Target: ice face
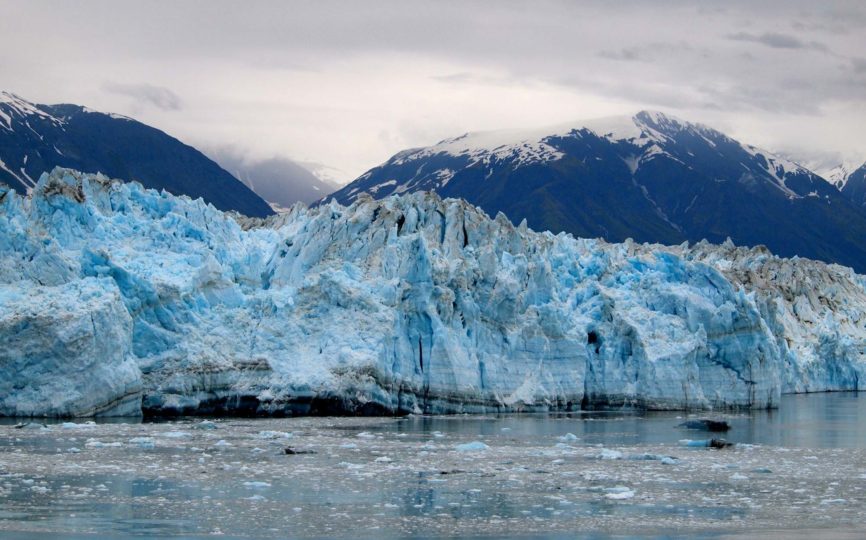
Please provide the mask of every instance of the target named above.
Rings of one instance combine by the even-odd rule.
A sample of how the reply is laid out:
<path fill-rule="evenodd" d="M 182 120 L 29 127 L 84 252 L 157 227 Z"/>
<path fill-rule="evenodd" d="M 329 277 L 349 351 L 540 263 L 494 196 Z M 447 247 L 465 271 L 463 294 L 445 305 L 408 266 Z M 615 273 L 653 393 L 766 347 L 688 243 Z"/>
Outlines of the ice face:
<path fill-rule="evenodd" d="M 3 337 L 3 350 L 0 354 L 0 414 L 7 416 L 76 416 L 108 414 L 119 415 L 140 415 L 141 372 L 130 354 L 132 319 L 122 303 L 118 290 L 110 280 L 85 278 L 59 286 L 29 287 L 19 284 L 0 284 L 0 333 Z"/>
<path fill-rule="evenodd" d="M 467 203 L 422 193 L 376 201 L 362 197 L 351 206 L 294 207 L 289 213 L 263 222 L 227 215 L 202 202 L 61 169 L 42 176 L 30 197 L 0 193 L 0 333 L 9 346 L 0 351 L 0 414 L 61 415 L 119 414 L 142 410 L 157 414 L 233 412 L 264 414 L 518 411 L 630 405 L 662 409 L 777 406 L 782 391 L 856 389 L 866 378 L 861 353 L 866 295 L 863 278 L 845 269 L 805 260 L 778 259 L 763 251 L 708 245 L 670 247 L 608 243 L 516 228 L 502 214 L 493 219 Z"/>

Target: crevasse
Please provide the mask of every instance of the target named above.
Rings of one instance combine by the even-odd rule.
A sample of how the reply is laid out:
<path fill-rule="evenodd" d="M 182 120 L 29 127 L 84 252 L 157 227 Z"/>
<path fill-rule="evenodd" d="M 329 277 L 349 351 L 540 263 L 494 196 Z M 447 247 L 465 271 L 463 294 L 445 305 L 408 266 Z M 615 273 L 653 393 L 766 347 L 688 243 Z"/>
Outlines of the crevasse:
<path fill-rule="evenodd" d="M 0 191 L 0 416 L 72 416 L 150 414 L 369 414 L 563 410 L 628 406 L 658 409 L 776 407 L 783 392 L 862 389 L 866 373 L 864 350 L 866 295 L 863 277 L 846 268 L 803 259 L 780 259 L 763 250 L 700 244 L 670 247 L 574 238 L 515 227 L 501 214 L 492 219 L 466 202 L 420 193 L 377 201 L 363 197 L 350 206 L 295 207 L 287 214 L 263 221 L 225 214 L 200 201 L 58 168 L 42 176 L 30 196 Z"/>

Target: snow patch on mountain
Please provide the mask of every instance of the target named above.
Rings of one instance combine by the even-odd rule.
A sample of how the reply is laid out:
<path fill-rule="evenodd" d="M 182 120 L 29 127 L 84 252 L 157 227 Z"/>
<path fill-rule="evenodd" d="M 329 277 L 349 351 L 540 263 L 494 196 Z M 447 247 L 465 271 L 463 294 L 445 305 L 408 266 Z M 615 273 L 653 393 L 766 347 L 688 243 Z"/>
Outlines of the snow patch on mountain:
<path fill-rule="evenodd" d="M 790 159 L 795 160 L 809 170 L 813 172 L 841 191 L 845 188 L 848 180 L 853 173 L 862 167 L 866 167 L 863 156 L 846 156 L 836 153 L 817 153 L 802 155 L 804 152 L 790 152 L 784 155 Z"/>
<path fill-rule="evenodd" d="M 512 160 L 517 167 L 531 163 L 561 159 L 563 154 L 542 140 L 551 134 L 546 131 L 530 132 L 514 130 L 467 133 L 458 137 L 443 140 L 435 145 L 406 154 L 396 156 L 392 162 L 399 164 L 439 154 L 446 154 L 467 158 L 470 164 L 481 162 L 487 164 L 495 161 Z"/>
<path fill-rule="evenodd" d="M 110 118 L 129 121 L 135 121 L 134 119 L 120 114 L 108 112 L 108 113 L 100 111 L 95 110 L 87 107 L 81 107 L 81 111 L 85 113 L 92 114 L 106 115 L 110 117 Z"/>
<path fill-rule="evenodd" d="M 60 127 L 64 124 L 63 120 L 52 115 L 42 110 L 36 105 L 12 93 L 5 91 L 0 91 L 0 106 L 4 106 L 0 110 L 0 116 L 3 120 L 7 130 L 13 130 L 12 119 L 16 117 L 20 119 L 25 119 L 29 116 L 37 116 L 44 120 L 49 121 Z M 5 113 L 2 109 L 5 108 Z"/>
<path fill-rule="evenodd" d="M 827 180 L 840 190 L 843 190 L 854 173 L 862 169 L 866 169 L 866 163 L 846 162 L 842 163 L 818 174 Z"/>
<path fill-rule="evenodd" d="M 440 154 L 467 157 L 470 165 L 480 162 L 487 164 L 497 161 L 511 160 L 516 168 L 524 165 L 561 159 L 565 155 L 549 143 L 548 139 L 581 136 L 580 131 L 588 131 L 599 137 L 612 141 L 628 141 L 641 147 L 664 141 L 668 138 L 659 130 L 675 128 L 681 129 L 691 125 L 659 112 L 643 111 L 633 116 L 614 116 L 566 123 L 539 129 L 523 130 L 502 130 L 467 133 L 458 137 L 446 139 L 430 147 L 405 151 L 396 155 L 389 163 L 397 165 Z"/>
<path fill-rule="evenodd" d="M 803 174 L 810 175 L 812 172 L 796 163 L 783 157 L 774 155 L 767 151 L 760 148 L 749 145 L 742 145 L 743 149 L 756 158 L 761 166 L 765 169 L 771 178 L 775 180 L 774 184 L 790 198 L 798 198 L 801 196 L 786 185 L 786 179 L 788 175 L 795 174 Z"/>
<path fill-rule="evenodd" d="M 587 120 L 579 122 L 574 122 L 568 130 L 559 129 L 553 132 L 560 135 L 569 133 L 573 129 L 585 129 L 597 135 L 597 136 L 611 140 L 631 140 L 641 138 L 643 131 L 640 125 L 636 122 L 634 117 L 624 116 L 611 116 Z"/>

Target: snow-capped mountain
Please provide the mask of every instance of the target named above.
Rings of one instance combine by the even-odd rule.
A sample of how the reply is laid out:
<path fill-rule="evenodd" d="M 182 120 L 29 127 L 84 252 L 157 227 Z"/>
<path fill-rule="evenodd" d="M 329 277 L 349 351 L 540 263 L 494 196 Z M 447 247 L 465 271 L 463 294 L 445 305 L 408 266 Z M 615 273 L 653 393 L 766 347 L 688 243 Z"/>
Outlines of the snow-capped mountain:
<path fill-rule="evenodd" d="M 854 203 L 866 209 L 866 162 L 859 167 L 855 168 L 851 167 L 849 173 L 848 169 L 844 171 L 844 175 L 840 175 L 840 179 L 839 184 L 841 184 L 840 191 Z"/>
<path fill-rule="evenodd" d="M 842 163 L 825 170 L 813 169 L 817 174 L 826 180 L 838 189 L 843 192 L 849 178 L 858 168 L 857 166 L 849 163 Z"/>
<path fill-rule="evenodd" d="M 167 190 L 172 193 L 200 197 L 220 209 L 237 211 L 250 216 L 265 216 L 273 213 L 267 203 L 241 182 L 197 150 L 158 130 L 124 116 L 102 113 L 76 105 L 37 105 L 8 92 L 0 92 L 0 183 L 6 183 L 22 193 L 33 188 L 41 174 L 57 166 L 70 167 L 89 172 L 101 172 L 116 178 L 138 181 L 148 187 Z"/>
<path fill-rule="evenodd" d="M 840 160 L 838 156 L 825 156 L 810 160 L 800 161 L 811 170 L 823 178 L 836 188 L 848 199 L 857 206 L 866 210 L 866 164 L 858 160 Z"/>
<path fill-rule="evenodd" d="M 347 205 L 365 191 L 376 198 L 421 190 L 434 191 L 445 197 L 461 197 L 491 213 L 504 212 L 514 223 L 524 219 L 536 230 L 566 231 L 581 237 L 602 237 L 613 242 L 629 238 L 670 244 L 705 239 L 719 244 L 729 237 L 738 245 L 766 245 L 783 256 L 797 255 L 850 265 L 862 271 L 866 270 L 866 213 L 814 173 L 787 159 L 737 141 L 709 127 L 676 119 L 658 112 L 643 111 L 631 117 L 616 117 L 568 124 L 543 130 L 470 133 L 424 148 L 403 151 L 328 197 Z"/>
<path fill-rule="evenodd" d="M 97 176 L 59 169 L 42 176 L 28 196 L 0 190 L 0 416 L 74 416 L 136 414 L 279 414 L 538 411 L 633 406 L 661 409 L 778 406 L 782 392 L 866 390 L 866 281 L 850 269 L 805 259 L 783 259 L 763 249 L 706 244 L 672 246 L 620 244 L 535 232 L 499 216 L 493 219 L 464 201 L 422 192 L 380 200 L 359 196 L 349 208 L 333 203 L 312 208 L 296 205 L 289 213 L 265 219 L 236 218 L 204 203 Z"/>

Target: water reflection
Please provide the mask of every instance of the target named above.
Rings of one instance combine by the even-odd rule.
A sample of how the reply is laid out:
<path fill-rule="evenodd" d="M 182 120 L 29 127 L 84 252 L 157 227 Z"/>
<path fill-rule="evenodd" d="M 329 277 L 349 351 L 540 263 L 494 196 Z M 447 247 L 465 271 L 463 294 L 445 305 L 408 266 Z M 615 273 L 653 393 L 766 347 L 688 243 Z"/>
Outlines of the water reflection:
<path fill-rule="evenodd" d="M 735 442 L 788 447 L 821 448 L 866 448 L 866 399 L 860 398 L 858 392 L 835 392 L 831 393 L 783 395 L 779 409 L 751 411 L 741 413 L 709 412 L 654 412 L 627 410 L 542 414 L 522 414 L 479 416 L 412 416 L 389 426 L 371 425 L 371 430 L 433 436 L 437 431 L 484 437 L 515 437 L 564 435 L 571 432 L 587 443 L 609 444 L 674 443 L 683 438 L 699 438 L 699 432 L 673 428 L 687 417 L 724 417 L 733 427 L 726 437 Z M 27 420 L 0 417 L 0 425 L 13 425 L 23 422 L 43 423 L 47 425 L 62 424 L 65 420 L 49 419 Z M 142 423 L 141 417 L 125 418 L 98 418 L 95 424 Z M 0 438 L 0 446 L 10 443 L 8 439 Z"/>
<path fill-rule="evenodd" d="M 435 437 L 437 432 L 457 433 L 468 436 L 523 439 L 527 437 L 560 436 L 572 433 L 585 443 L 612 445 L 645 444 L 671 444 L 685 438 L 697 439 L 709 436 L 699 431 L 675 428 L 687 417 L 725 418 L 733 428 L 723 436 L 734 442 L 775 446 L 807 448 L 866 448 L 866 399 L 861 399 L 855 391 L 783 396 L 780 408 L 776 410 L 747 411 L 743 413 L 614 411 L 585 413 L 502 415 L 481 417 L 473 416 L 409 417 L 402 422 L 383 426 L 370 426 L 371 430 L 386 431 Z"/>

